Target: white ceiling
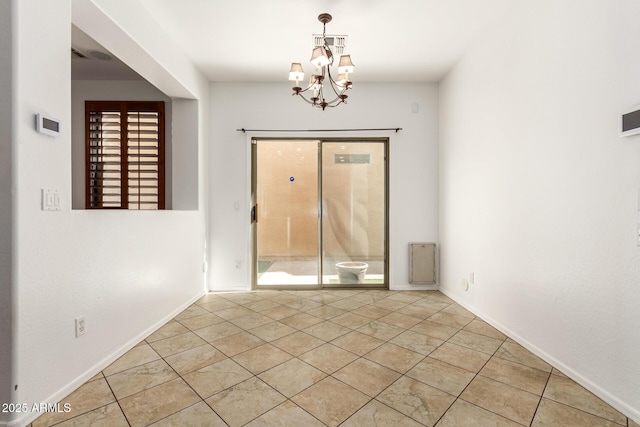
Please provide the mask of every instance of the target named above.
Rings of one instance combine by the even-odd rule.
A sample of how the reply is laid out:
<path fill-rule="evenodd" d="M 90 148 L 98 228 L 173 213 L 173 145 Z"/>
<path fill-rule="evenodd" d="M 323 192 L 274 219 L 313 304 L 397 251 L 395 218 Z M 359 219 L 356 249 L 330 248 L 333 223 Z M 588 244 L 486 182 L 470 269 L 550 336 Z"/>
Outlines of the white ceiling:
<path fill-rule="evenodd" d="M 262 0 L 139 0 L 149 13 L 211 81 L 236 81 L 257 82 L 286 80 L 291 62 L 301 62 L 308 76 L 312 68 L 309 62 L 312 47 L 311 34 L 322 32 L 322 24 L 316 19 L 320 13 L 329 12 L 334 18 L 327 26 L 327 34 L 345 34 L 349 36 L 347 49 L 356 67 L 352 77 L 354 81 L 387 82 L 414 82 L 439 81 L 479 37 L 501 19 L 516 0 Z"/>

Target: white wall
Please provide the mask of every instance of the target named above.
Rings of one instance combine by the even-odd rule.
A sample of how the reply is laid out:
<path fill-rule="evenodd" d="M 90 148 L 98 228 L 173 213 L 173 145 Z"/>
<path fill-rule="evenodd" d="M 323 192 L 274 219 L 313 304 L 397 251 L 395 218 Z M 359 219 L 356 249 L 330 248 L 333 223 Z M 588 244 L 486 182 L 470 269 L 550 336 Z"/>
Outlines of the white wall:
<path fill-rule="evenodd" d="M 14 76 L 12 72 L 12 62 L 4 58 L 11 58 L 13 54 L 13 25 L 12 21 L 14 5 L 9 1 L 1 1 L 0 6 L 0 58 L 4 59 L 0 63 L 0 402 L 12 402 L 12 368 L 13 364 L 12 351 L 12 265 L 12 194 L 11 190 L 12 182 L 12 134 L 13 100 L 11 95 Z M 9 419 L 9 415 L 0 411 L 0 424 Z"/>
<path fill-rule="evenodd" d="M 165 121 L 166 205 L 166 209 L 172 208 L 172 104 L 172 100 L 149 83 L 143 80 L 131 81 L 73 80 L 71 89 L 72 115 L 72 209 L 85 209 L 85 203 L 85 101 L 91 100 L 130 101 L 165 101 Z"/>
<path fill-rule="evenodd" d="M 17 78 L 13 85 L 12 104 L 15 108 L 11 146 L 13 161 L 14 218 L 20 218 L 12 224 L 14 237 L 12 286 L 16 293 L 12 307 L 15 317 L 14 334 L 9 344 L 14 353 L 12 374 L 18 387 L 10 401 L 32 403 L 58 401 L 204 292 L 202 260 L 204 250 L 205 210 L 149 212 L 71 210 L 71 82 L 69 53 L 71 20 L 71 0 L 51 2 L 36 0 L 22 0 L 11 3 L 18 19 L 12 31 L 16 48 L 10 56 Z M 182 79 L 180 71 L 184 65 L 177 56 L 175 61 L 155 65 L 167 68 L 177 81 L 189 81 L 185 91 L 200 97 L 197 123 L 204 123 L 208 105 L 208 86 L 202 77 L 194 84 L 190 77 Z M 38 112 L 48 113 L 62 120 L 61 138 L 50 138 L 34 131 L 34 114 Z M 45 212 L 40 210 L 40 192 L 42 188 L 57 189 L 63 203 L 59 212 Z M 86 315 L 87 334 L 79 338 L 74 337 L 74 317 Z M 10 422 L 22 425 L 39 414 L 11 414 Z M 198 141 L 203 141 L 208 128 L 202 124 L 197 131 Z M 120 31 L 130 35 L 136 31 L 117 27 L 113 31 Z M 203 158 L 199 157 L 198 170 L 202 171 Z M 206 152 L 202 143 L 197 146 L 200 153 Z M 205 193 L 198 194 L 203 207 Z M 0 90 L 6 93 L 6 85 L 3 80 Z M 2 156 L 9 150 L 2 143 Z M 144 26 L 152 34 L 153 25 Z M 5 355 L 0 353 L 3 370 Z M 177 96 L 161 87 L 169 96 Z M 38 51 L 38 55 L 24 54 Z"/>
<path fill-rule="evenodd" d="M 638 202 L 640 183 L 640 137 L 619 138 L 619 114 L 640 101 L 640 3 L 634 0 L 542 0 L 517 3 L 511 15 L 485 40 L 469 52 L 441 84 L 440 125 L 440 192 L 441 290 L 502 329 L 628 415 L 640 421 L 640 309 L 640 254 L 636 226 L 640 221 Z M 475 271 L 475 283 L 464 293 L 459 283 Z"/>
<path fill-rule="evenodd" d="M 250 289 L 251 238 L 249 218 L 250 202 L 250 158 L 249 137 L 319 137 L 389 136 L 390 140 L 389 170 L 390 200 L 390 284 L 393 289 L 409 288 L 418 290 L 420 286 L 408 284 L 408 243 L 412 241 L 438 241 L 437 192 L 438 169 L 437 162 L 437 85 L 423 84 L 362 84 L 356 80 L 348 104 L 324 111 L 313 108 L 291 94 L 291 85 L 286 82 L 279 84 L 246 84 L 212 83 L 211 88 L 211 145 L 209 157 L 210 177 L 209 235 L 210 254 L 209 283 L 211 289 Z M 319 133 L 300 132 L 276 133 L 255 132 L 250 135 L 237 132 L 238 128 L 283 130 L 383 128 L 402 127 L 401 132 Z M 412 113 L 412 103 L 419 104 L 419 113 Z M 241 269 L 235 269 L 234 260 L 241 260 Z M 237 211 L 233 209 L 236 202 L 242 207 Z"/>

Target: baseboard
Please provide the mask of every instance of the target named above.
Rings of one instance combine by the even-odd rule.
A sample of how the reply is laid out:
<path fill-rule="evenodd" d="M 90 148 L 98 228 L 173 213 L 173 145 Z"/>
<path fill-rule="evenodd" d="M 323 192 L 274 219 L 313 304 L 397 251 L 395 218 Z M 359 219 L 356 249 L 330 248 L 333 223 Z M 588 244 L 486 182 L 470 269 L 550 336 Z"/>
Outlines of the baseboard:
<path fill-rule="evenodd" d="M 440 289 L 438 284 L 426 285 L 412 285 L 406 284 L 408 285 L 396 286 L 390 286 L 389 290 L 396 291 L 407 291 L 418 290 L 416 291 L 423 290 L 436 290 Z"/>
<path fill-rule="evenodd" d="M 632 407 L 624 401 L 622 401 L 568 366 L 550 355 L 500 323 L 473 307 L 460 301 L 454 296 L 446 292 L 446 290 L 440 289 L 441 292 L 454 301 L 506 335 L 560 371 L 605 402 L 629 418 L 640 424 L 640 410 Z"/>
<path fill-rule="evenodd" d="M 130 350 L 136 345 L 161 327 L 199 299 L 206 293 L 203 291 L 165 316 L 153 325 L 130 340 L 125 344 L 101 360 L 83 374 L 78 377 L 48 398 L 42 402 L 54 404 L 59 402 L 123 355 Z M 43 413 L 26 413 L 23 417 L 4 423 L 0 423 L 0 427 L 19 427 L 26 426 L 37 418 Z"/>

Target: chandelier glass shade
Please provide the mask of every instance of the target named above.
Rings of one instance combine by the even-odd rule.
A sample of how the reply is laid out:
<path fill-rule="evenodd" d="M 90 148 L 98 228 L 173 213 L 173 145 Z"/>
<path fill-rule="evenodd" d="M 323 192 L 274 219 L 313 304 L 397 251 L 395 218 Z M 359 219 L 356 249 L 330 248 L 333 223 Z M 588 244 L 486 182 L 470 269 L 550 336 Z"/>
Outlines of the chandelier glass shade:
<path fill-rule="evenodd" d="M 334 55 L 327 41 L 326 32 L 326 24 L 332 20 L 331 14 L 326 13 L 319 15 L 318 20 L 323 23 L 322 46 L 318 46 L 313 49 L 310 61 L 316 69 L 315 73 L 311 75 L 308 85 L 303 89 L 300 85 L 300 81 L 304 80 L 304 73 L 301 63 L 292 63 L 288 79 L 295 82 L 293 89 L 293 95 L 298 95 L 305 101 L 313 106 L 324 110 L 328 107 L 334 107 L 346 102 L 348 96 L 346 92 L 353 86 L 348 75 L 355 70 L 350 55 L 341 55 L 338 63 L 337 78 L 332 75 L 331 68 L 334 64 Z"/>

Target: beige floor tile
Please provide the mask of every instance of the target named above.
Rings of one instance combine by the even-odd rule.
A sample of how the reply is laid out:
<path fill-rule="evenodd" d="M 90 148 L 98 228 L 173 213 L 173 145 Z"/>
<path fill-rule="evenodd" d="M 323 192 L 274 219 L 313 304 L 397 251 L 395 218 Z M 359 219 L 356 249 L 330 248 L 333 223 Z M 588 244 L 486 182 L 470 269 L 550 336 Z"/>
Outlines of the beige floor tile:
<path fill-rule="evenodd" d="M 248 315 L 243 316 L 229 320 L 229 322 L 245 330 L 253 329 L 254 328 L 273 322 L 273 319 L 262 314 L 258 313 L 252 313 Z"/>
<path fill-rule="evenodd" d="M 421 321 L 426 319 L 432 315 L 439 311 L 439 309 L 422 305 L 416 304 L 411 304 L 406 306 L 401 309 L 401 313 L 405 315 L 415 317 L 421 320 Z"/>
<path fill-rule="evenodd" d="M 519 427 L 522 425 L 515 422 L 462 400 L 458 399 L 445 414 L 436 425 L 436 427 L 463 427 L 467 426 L 472 427 Z"/>
<path fill-rule="evenodd" d="M 393 409 L 373 399 L 366 405 L 343 423 L 340 427 L 361 427 L 365 426 L 370 427 L 418 427 L 423 425 Z"/>
<path fill-rule="evenodd" d="M 432 300 L 444 303 L 450 304 L 455 303 L 454 301 L 439 291 L 429 294 L 426 298 L 432 299 Z"/>
<path fill-rule="evenodd" d="M 219 339 L 229 336 L 233 335 L 242 331 L 242 329 L 235 325 L 227 321 L 219 323 L 210 326 L 199 329 L 193 332 L 206 341 L 210 343 Z"/>
<path fill-rule="evenodd" d="M 222 298 L 214 301 L 204 303 L 200 303 L 199 306 L 207 311 L 207 312 L 212 313 L 225 309 L 238 306 L 236 303 L 227 300 Z"/>
<path fill-rule="evenodd" d="M 326 427 L 324 424 L 290 401 L 287 401 L 257 418 L 246 425 L 246 427 L 294 427 L 298 426 L 311 427 Z"/>
<path fill-rule="evenodd" d="M 477 373 L 484 366 L 491 356 L 481 352 L 447 342 L 443 344 L 431 353 L 429 356 L 452 365 Z"/>
<path fill-rule="evenodd" d="M 269 295 L 265 297 L 275 302 L 285 305 L 287 304 L 296 302 L 301 300 L 301 297 L 285 292 L 280 292 Z"/>
<path fill-rule="evenodd" d="M 106 380 L 104 379 L 99 379 L 84 384 L 60 402 L 61 407 L 68 403 L 72 411 L 67 413 L 63 412 L 53 412 L 44 414 L 38 418 L 32 423 L 34 427 L 40 427 L 49 426 L 93 410 L 111 403 L 116 400 Z"/>
<path fill-rule="evenodd" d="M 188 318 L 208 313 L 206 309 L 199 305 L 194 304 L 184 310 L 173 319 L 179 321 L 180 321 Z"/>
<path fill-rule="evenodd" d="M 415 332 L 435 338 L 446 341 L 456 333 L 460 329 L 427 320 L 419 323 L 410 329 Z"/>
<path fill-rule="evenodd" d="M 324 372 L 298 359 L 292 359 L 281 364 L 258 375 L 259 378 L 284 395 L 289 398 L 299 393 L 327 376 Z"/>
<path fill-rule="evenodd" d="M 328 374 L 331 374 L 358 358 L 358 356 L 331 344 L 325 344 L 299 356 L 298 358 Z"/>
<path fill-rule="evenodd" d="M 301 330 L 309 327 L 316 324 L 323 322 L 324 320 L 314 316 L 304 313 L 300 313 L 280 320 L 280 322 L 296 329 Z"/>
<path fill-rule="evenodd" d="M 277 321 L 271 321 L 273 322 L 249 330 L 250 333 L 257 336 L 267 342 L 273 341 L 280 338 L 295 332 L 297 330 Z"/>
<path fill-rule="evenodd" d="M 407 376 L 455 396 L 458 396 L 472 380 L 476 374 L 460 368 L 429 357 L 428 357 L 406 373 Z"/>
<path fill-rule="evenodd" d="M 443 309 L 442 312 L 456 315 L 473 319 L 476 317 L 474 314 L 458 304 L 454 303 Z"/>
<path fill-rule="evenodd" d="M 179 378 L 168 382 L 126 398 L 119 401 L 121 407 L 132 427 L 145 426 L 182 410 L 200 401 L 197 395 L 182 379 Z M 168 400 L 167 396 L 172 396 Z"/>
<path fill-rule="evenodd" d="M 111 404 L 101 407 L 89 412 L 56 425 L 56 427 L 128 427 L 129 425 L 122 411 L 117 403 L 111 403 Z"/>
<path fill-rule="evenodd" d="M 187 374 L 182 377 L 198 394 L 201 398 L 205 399 L 225 389 L 241 382 L 253 376 L 252 374 L 237 363 L 230 359 L 226 359 Z"/>
<path fill-rule="evenodd" d="M 604 418 L 619 424 L 626 424 L 626 417 L 575 382 L 569 378 L 552 375 L 544 391 L 544 397 L 575 408 L 599 417 Z"/>
<path fill-rule="evenodd" d="M 265 343 L 263 340 L 247 332 L 241 332 L 212 342 L 212 345 L 226 355 L 230 357 L 262 345 Z"/>
<path fill-rule="evenodd" d="M 504 417 L 521 424 L 528 425 L 531 423 L 538 404 L 540 400 L 540 397 L 517 388 L 486 378 L 478 375 L 469 385 L 461 395 L 460 398 L 468 402 L 493 412 Z"/>
<path fill-rule="evenodd" d="M 523 347 L 512 341 L 508 340 L 503 343 L 499 350 L 495 353 L 495 357 L 497 357 L 514 362 L 519 363 L 547 372 L 551 372 L 552 368 L 550 365 Z"/>
<path fill-rule="evenodd" d="M 552 372 L 550 372 L 554 375 L 565 377 L 568 377 L 564 373 L 559 370 L 555 368 L 552 368 Z"/>
<path fill-rule="evenodd" d="M 329 306 L 332 307 L 344 310 L 350 311 L 358 308 L 366 304 L 363 303 L 349 298 L 348 299 L 344 299 L 330 303 Z"/>
<path fill-rule="evenodd" d="M 274 320 L 278 320 L 295 315 L 301 312 L 285 305 L 278 305 L 278 306 L 263 310 L 260 313 Z"/>
<path fill-rule="evenodd" d="M 201 401 L 176 413 L 151 424 L 151 427 L 227 427 L 227 425 L 205 402 Z"/>
<path fill-rule="evenodd" d="M 183 334 L 153 342 L 149 345 L 163 357 L 166 357 L 201 345 L 206 343 L 202 338 L 192 332 L 188 332 Z"/>
<path fill-rule="evenodd" d="M 329 292 L 323 292 L 325 293 L 318 294 L 311 297 L 308 299 L 325 305 L 327 305 L 340 300 L 342 299 L 342 297 L 330 294 Z"/>
<path fill-rule="evenodd" d="M 471 318 L 448 313 L 441 311 L 428 318 L 430 321 L 442 324 L 456 328 L 460 329 L 464 327 L 472 321 Z"/>
<path fill-rule="evenodd" d="M 352 311 L 352 313 L 375 320 L 387 315 L 393 311 L 382 308 L 371 306 L 372 305 L 367 305 Z"/>
<path fill-rule="evenodd" d="M 477 318 L 476 318 L 464 327 L 464 330 L 471 332 L 502 340 L 503 342 L 506 338 L 506 335 L 505 335 L 487 323 Z"/>
<path fill-rule="evenodd" d="M 361 356 L 382 345 L 385 341 L 379 339 L 372 336 L 357 331 L 353 331 L 349 333 L 339 337 L 332 341 L 331 343 L 341 348 Z"/>
<path fill-rule="evenodd" d="M 419 318 L 414 317 L 403 314 L 397 312 L 393 312 L 377 320 L 405 329 L 408 329 L 414 326 L 421 321 Z"/>
<path fill-rule="evenodd" d="M 136 366 L 142 365 L 149 362 L 160 359 L 160 357 L 154 349 L 145 343 L 143 346 L 137 346 L 130 350 L 106 368 L 103 371 L 104 375 L 109 375 L 129 369 Z"/>
<path fill-rule="evenodd" d="M 637 423 L 630 419 L 628 419 L 628 427 L 640 427 L 640 424 Z"/>
<path fill-rule="evenodd" d="M 425 425 L 432 426 L 437 422 L 454 401 L 455 397 L 421 382 L 412 379 L 405 376 L 401 378 L 381 393 L 376 399 L 377 400 Z"/>
<path fill-rule="evenodd" d="M 99 373 L 95 375 L 90 379 L 86 382 L 95 381 L 93 380 L 103 379 L 104 377 L 103 373 L 101 372 L 99 372 Z M 145 344 L 146 346 L 146 343 Z"/>
<path fill-rule="evenodd" d="M 544 390 L 549 377 L 549 373 L 517 363 L 508 361 L 494 356 L 484 367 L 479 374 L 492 379 L 521 389 L 540 396 Z"/>
<path fill-rule="evenodd" d="M 415 303 L 416 302 L 420 300 L 425 296 L 423 295 L 419 295 L 421 296 L 409 294 L 408 292 L 399 292 L 389 296 L 388 299 L 403 302 L 409 304 Z"/>
<path fill-rule="evenodd" d="M 375 302 L 370 305 L 372 306 L 385 309 L 391 311 L 396 311 L 410 304 L 406 303 L 408 302 L 398 301 L 387 298 Z"/>
<path fill-rule="evenodd" d="M 218 323 L 222 322 L 225 320 L 211 313 L 210 313 L 200 315 L 181 320 L 180 323 L 184 326 L 190 330 L 194 330 L 198 329 Z"/>
<path fill-rule="evenodd" d="M 360 332 L 374 337 L 382 340 L 386 341 L 390 340 L 404 331 L 404 329 L 382 322 L 378 320 L 375 320 L 357 329 Z"/>
<path fill-rule="evenodd" d="M 305 390 L 292 398 L 293 402 L 329 426 L 337 426 L 367 403 L 369 399 L 366 395 L 355 389 L 333 378 L 328 377 Z"/>
<path fill-rule="evenodd" d="M 237 384 L 207 399 L 206 403 L 210 405 L 214 410 L 230 427 L 239 427 L 256 418 L 287 400 L 284 396 L 256 377 L 252 378 Z M 242 411 L 237 409 L 242 407 Z"/>
<path fill-rule="evenodd" d="M 488 354 L 492 356 L 504 341 L 467 331 L 461 330 L 448 340 L 448 342 L 462 346 Z"/>
<path fill-rule="evenodd" d="M 364 304 L 370 304 L 378 300 L 386 298 L 386 296 L 379 296 L 375 295 L 368 291 L 357 294 L 351 297 L 352 300 L 360 302 Z"/>
<path fill-rule="evenodd" d="M 231 307 L 216 311 L 213 313 L 217 316 L 228 321 L 232 319 L 244 316 L 254 313 L 254 311 L 241 306 L 237 306 L 235 307 Z"/>
<path fill-rule="evenodd" d="M 222 297 L 228 300 L 240 305 L 247 304 L 260 300 L 265 297 L 259 293 L 261 292 L 251 292 L 241 291 L 239 292 L 222 292 L 218 294 Z"/>
<path fill-rule="evenodd" d="M 431 314 L 433 314 L 446 308 L 451 304 L 449 303 L 439 302 L 430 298 L 424 298 L 410 305 L 413 306 L 422 307 L 434 312 Z"/>
<path fill-rule="evenodd" d="M 270 344 L 266 344 L 235 356 L 234 360 L 248 370 L 254 374 L 259 374 L 292 358 L 293 356 L 286 352 Z"/>
<path fill-rule="evenodd" d="M 165 383 L 178 377 L 174 370 L 163 360 L 156 360 L 106 377 L 108 383 L 117 399 L 121 399 L 139 392 L 156 386 Z"/>
<path fill-rule="evenodd" d="M 307 311 L 308 314 L 318 317 L 322 319 L 327 320 L 345 313 L 346 311 L 338 308 L 327 306 L 329 305 L 324 305 Z"/>
<path fill-rule="evenodd" d="M 207 291 L 197 302 L 198 304 L 215 301 L 223 299 L 218 293 L 210 291 Z"/>
<path fill-rule="evenodd" d="M 534 427 L 555 427 L 559 426 L 566 427 L 620 427 L 620 424 L 617 424 L 603 418 L 598 417 L 582 411 L 556 402 L 555 401 L 543 398 L 536 412 L 535 417 L 531 426 Z"/>
<path fill-rule="evenodd" d="M 309 334 L 300 331 L 272 341 L 271 344 L 281 349 L 294 356 L 297 356 L 319 346 L 324 344 L 326 342 Z"/>
<path fill-rule="evenodd" d="M 180 323 L 176 321 L 171 321 L 161 327 L 153 333 L 146 338 L 146 341 L 150 343 L 156 341 L 178 335 L 185 333 L 189 331 L 189 329 Z"/>
<path fill-rule="evenodd" d="M 201 368 L 226 359 L 226 356 L 221 352 L 209 344 L 204 344 L 204 345 L 181 352 L 165 358 L 165 360 L 179 375 L 183 375 Z"/>
<path fill-rule="evenodd" d="M 390 343 L 392 343 L 402 347 L 421 354 L 425 356 L 428 355 L 443 343 L 444 341 L 409 330 L 404 332 L 390 340 Z"/>
<path fill-rule="evenodd" d="M 413 367 L 425 357 L 421 354 L 391 343 L 386 343 L 371 351 L 364 356 L 367 359 L 373 361 L 402 374 L 403 374 Z"/>
<path fill-rule="evenodd" d="M 466 427 L 532 425 L 557 427 L 588 426 L 640 427 L 539 358 L 438 291 L 330 290 L 307 290 L 208 293 L 62 401 L 72 405 L 72 413 L 46 413 L 30 426 L 98 426 L 141 425 L 200 427 L 231 425 L 309 427 L 341 424 L 345 427 L 393 426 Z M 208 399 L 226 419 L 226 423 L 202 398 Z"/>
<path fill-rule="evenodd" d="M 256 301 L 245 304 L 244 307 L 252 310 L 258 312 L 281 305 L 276 302 L 268 299 L 261 299 Z"/>
<path fill-rule="evenodd" d="M 322 304 L 305 298 L 301 298 L 294 301 L 284 303 L 283 305 L 292 308 L 301 312 L 305 312 L 307 311 L 321 306 Z"/>
<path fill-rule="evenodd" d="M 331 322 L 336 323 L 342 326 L 352 329 L 356 329 L 372 321 L 372 319 L 349 312 L 335 317 L 331 319 Z"/>
<path fill-rule="evenodd" d="M 330 341 L 335 339 L 352 331 L 352 329 L 345 327 L 333 322 L 329 321 L 324 321 L 324 322 L 311 326 L 303 330 L 303 331 L 320 339 L 324 341 Z"/>
<path fill-rule="evenodd" d="M 362 358 L 360 358 L 339 370 L 331 376 L 351 386 L 372 397 L 374 397 L 390 385 L 401 376 L 401 374 L 372 361 Z"/>

